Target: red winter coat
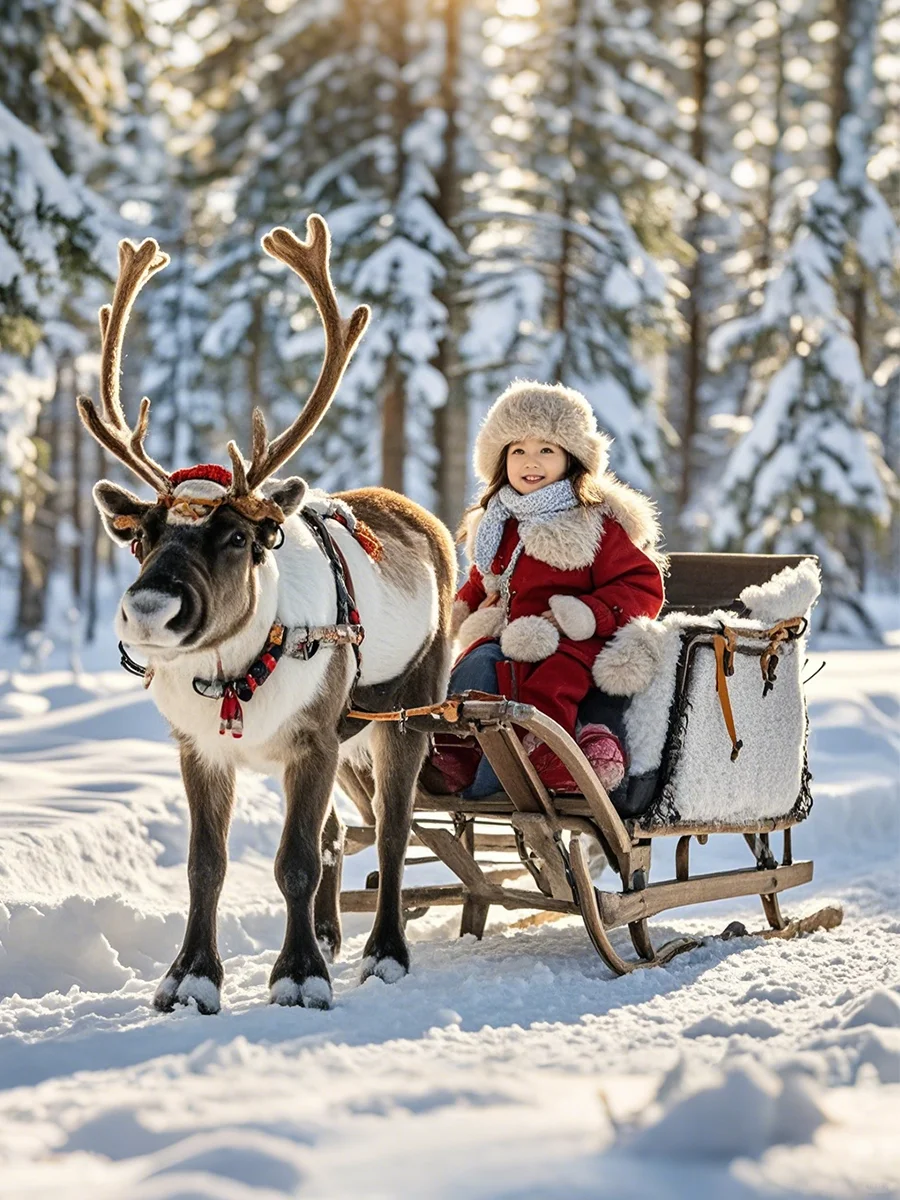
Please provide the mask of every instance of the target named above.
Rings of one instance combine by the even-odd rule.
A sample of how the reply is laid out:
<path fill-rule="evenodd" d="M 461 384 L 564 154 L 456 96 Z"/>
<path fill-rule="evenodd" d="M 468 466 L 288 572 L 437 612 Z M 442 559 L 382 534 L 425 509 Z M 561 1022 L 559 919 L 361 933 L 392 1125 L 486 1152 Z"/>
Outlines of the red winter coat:
<path fill-rule="evenodd" d="M 657 617 L 664 600 L 663 578 L 655 561 L 638 548 L 609 510 L 621 516 L 645 542 L 655 541 L 656 525 L 648 502 L 616 482 L 616 497 L 626 497 L 620 504 L 580 507 L 530 530 L 510 580 L 508 623 L 500 630 L 503 618 L 501 606 L 478 610 L 488 593 L 498 591 L 498 577 L 508 564 L 519 539 L 517 520 L 507 520 L 491 572 L 485 578 L 474 564 L 458 593 L 455 617 L 459 627 L 458 637 L 466 654 L 483 641 L 498 638 L 508 661 L 497 665 L 500 693 L 533 705 L 573 733 L 578 706 L 592 685 L 591 668 L 597 654 L 618 629 L 636 616 Z M 552 611 L 563 632 L 559 632 L 541 614 Z M 470 532 L 470 552 L 480 513 Z"/>

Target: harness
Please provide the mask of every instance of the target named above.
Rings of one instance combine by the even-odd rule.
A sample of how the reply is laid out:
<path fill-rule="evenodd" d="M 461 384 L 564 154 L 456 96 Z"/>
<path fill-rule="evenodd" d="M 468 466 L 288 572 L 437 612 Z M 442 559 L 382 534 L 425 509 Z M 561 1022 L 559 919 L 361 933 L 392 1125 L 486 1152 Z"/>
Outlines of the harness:
<path fill-rule="evenodd" d="M 346 559 L 331 535 L 322 516 L 309 508 L 300 512 L 330 566 L 336 591 L 337 621 L 330 625 L 288 627 L 276 621 L 271 627 L 263 650 L 243 675 L 232 679 L 224 679 L 220 662 L 218 677 L 210 681 L 196 676 L 192 681 L 193 691 L 207 698 L 221 700 L 219 732 L 239 739 L 243 733 L 243 704 L 248 703 L 273 672 L 282 657 L 310 660 L 322 646 L 352 645 L 355 661 L 355 672 L 348 696 L 348 709 L 353 710 L 353 699 L 362 671 L 362 655 L 360 647 L 365 635 L 353 595 L 352 579 Z M 123 644 L 119 642 L 122 668 L 145 679 L 145 687 L 149 687 L 154 672 L 131 659 Z M 357 539 L 370 556 L 375 557 L 370 546 L 378 544 L 364 526 Z M 338 512 L 327 515 L 350 529 L 346 519 Z"/>

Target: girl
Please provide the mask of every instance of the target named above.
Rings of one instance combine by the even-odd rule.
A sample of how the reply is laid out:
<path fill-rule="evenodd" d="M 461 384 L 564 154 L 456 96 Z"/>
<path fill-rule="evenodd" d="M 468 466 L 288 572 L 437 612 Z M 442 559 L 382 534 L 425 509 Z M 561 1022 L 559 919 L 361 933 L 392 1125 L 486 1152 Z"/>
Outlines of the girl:
<path fill-rule="evenodd" d="M 607 470 L 610 439 L 598 429 L 592 409 L 583 395 L 566 387 L 516 381 L 492 405 L 475 440 L 475 472 L 487 486 L 461 528 L 472 564 L 454 607 L 454 631 L 464 649 L 451 674 L 450 693 L 474 688 L 532 704 L 575 736 L 605 787 L 611 791 L 624 777 L 625 757 L 620 743 L 606 725 L 590 724 L 575 732 L 578 707 L 592 686 L 591 667 L 598 652 L 619 628 L 638 615 L 657 616 L 663 604 L 662 559 L 656 548 L 661 534 L 652 501 L 621 483 Z M 449 736 L 436 745 L 431 761 L 446 789 L 473 799 L 501 789 L 498 779 L 480 752 Z M 545 786 L 561 791 L 578 789 L 557 757 L 529 734 L 524 743 Z"/>

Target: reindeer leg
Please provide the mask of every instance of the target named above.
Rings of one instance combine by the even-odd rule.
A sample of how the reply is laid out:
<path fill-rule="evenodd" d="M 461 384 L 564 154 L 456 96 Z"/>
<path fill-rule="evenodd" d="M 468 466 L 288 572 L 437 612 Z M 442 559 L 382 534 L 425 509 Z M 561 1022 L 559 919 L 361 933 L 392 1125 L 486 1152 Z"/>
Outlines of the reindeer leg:
<path fill-rule="evenodd" d="M 340 951 L 342 938 L 340 904 L 340 895 L 343 855 L 344 827 L 333 803 L 324 824 L 321 843 L 323 868 L 322 877 L 316 895 L 314 912 L 316 937 L 326 961 L 334 962 Z"/>
<path fill-rule="evenodd" d="M 415 787 L 427 747 L 426 735 L 410 730 L 402 732 L 396 723 L 377 724 L 372 733 L 372 753 L 376 786 L 374 800 L 377 828 L 377 844 L 379 864 L 379 891 L 374 925 L 365 947 L 362 968 L 362 981 L 373 974 L 387 982 L 395 982 L 409 971 L 410 959 L 403 928 L 401 901 L 402 876 L 413 813 Z"/>
<path fill-rule="evenodd" d="M 182 948 L 156 991 L 153 1004 L 160 1011 L 172 1011 L 177 1003 L 186 1004 L 194 998 L 201 1013 L 212 1014 L 219 1010 L 223 970 L 216 943 L 216 913 L 227 865 L 227 838 L 234 798 L 234 770 L 212 765 L 201 759 L 188 741 L 181 745 L 181 768 L 189 805 L 191 824 L 188 866 L 190 897 L 189 915 Z"/>
<path fill-rule="evenodd" d="M 330 1008 L 332 993 L 328 970 L 316 937 L 313 908 L 322 873 L 321 840 L 331 800 L 338 760 L 338 741 L 321 730 L 299 743 L 296 759 L 285 770 L 286 821 L 275 865 L 276 879 L 287 903 L 287 920 L 284 944 L 270 975 L 270 996 L 273 1003 L 320 1008 Z"/>

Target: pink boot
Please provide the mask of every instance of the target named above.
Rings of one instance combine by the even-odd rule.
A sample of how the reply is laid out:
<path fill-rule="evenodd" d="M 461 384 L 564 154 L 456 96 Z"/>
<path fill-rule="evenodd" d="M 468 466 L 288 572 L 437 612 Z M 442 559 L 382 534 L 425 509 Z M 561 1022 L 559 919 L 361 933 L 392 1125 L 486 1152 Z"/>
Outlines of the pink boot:
<path fill-rule="evenodd" d="M 576 735 L 576 740 L 605 790 L 610 793 L 621 783 L 624 777 L 626 764 L 624 751 L 620 741 L 607 726 L 600 724 L 590 724 L 583 727 Z M 581 789 L 572 779 L 560 759 L 531 733 L 527 733 L 523 739 L 523 745 L 544 785 L 550 790 L 566 793 L 579 793 Z"/>
<path fill-rule="evenodd" d="M 577 740 L 582 751 L 590 763 L 600 782 L 608 793 L 620 785 L 624 778 L 626 767 L 626 760 L 624 750 L 620 741 L 605 724 L 588 724 L 577 733 Z"/>

